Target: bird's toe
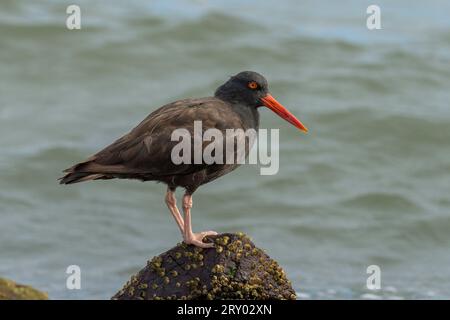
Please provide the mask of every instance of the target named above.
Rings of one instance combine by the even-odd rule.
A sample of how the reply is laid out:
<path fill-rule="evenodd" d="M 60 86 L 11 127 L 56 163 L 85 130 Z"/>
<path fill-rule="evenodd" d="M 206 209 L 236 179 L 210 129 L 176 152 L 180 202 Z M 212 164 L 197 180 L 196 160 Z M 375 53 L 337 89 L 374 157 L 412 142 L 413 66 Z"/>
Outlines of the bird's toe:
<path fill-rule="evenodd" d="M 200 233 L 202 236 L 203 237 L 211 235 L 217 235 L 219 234 L 215 231 L 204 231 Z"/>
<path fill-rule="evenodd" d="M 188 239 L 190 240 L 185 240 L 186 243 L 189 244 L 202 248 L 210 248 L 214 247 L 214 243 L 205 243 L 199 240 L 195 239 Z"/>
<path fill-rule="evenodd" d="M 207 243 L 206 243 L 199 241 L 199 244 L 197 246 L 204 248 L 212 248 L 214 247 L 214 243 L 209 242 Z"/>
<path fill-rule="evenodd" d="M 197 233 L 193 233 L 189 236 L 184 239 L 185 243 L 194 245 L 198 247 L 205 248 L 210 248 L 214 247 L 214 243 L 212 242 L 203 242 L 203 238 L 209 235 L 215 235 L 218 233 L 214 231 L 205 231 L 203 232 Z"/>

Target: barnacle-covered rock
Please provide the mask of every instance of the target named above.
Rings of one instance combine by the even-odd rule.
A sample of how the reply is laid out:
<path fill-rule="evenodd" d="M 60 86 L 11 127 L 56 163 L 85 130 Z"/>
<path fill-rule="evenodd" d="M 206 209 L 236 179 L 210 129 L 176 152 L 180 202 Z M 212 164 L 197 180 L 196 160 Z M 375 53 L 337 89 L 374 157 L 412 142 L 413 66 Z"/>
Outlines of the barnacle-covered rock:
<path fill-rule="evenodd" d="M 209 249 L 204 249 L 182 243 L 149 261 L 145 267 L 130 279 L 120 291 L 114 295 L 112 299 L 126 300 L 177 299 L 295 299 L 296 295 L 282 268 L 262 250 L 256 247 L 246 235 L 240 233 L 236 234 L 223 234 L 215 236 L 209 236 L 204 240 L 215 242 L 215 248 Z"/>
<path fill-rule="evenodd" d="M 18 284 L 16 282 L 2 278 L 0 278 L 0 300 L 47 300 L 49 295 L 36 289 L 30 286 Z"/>

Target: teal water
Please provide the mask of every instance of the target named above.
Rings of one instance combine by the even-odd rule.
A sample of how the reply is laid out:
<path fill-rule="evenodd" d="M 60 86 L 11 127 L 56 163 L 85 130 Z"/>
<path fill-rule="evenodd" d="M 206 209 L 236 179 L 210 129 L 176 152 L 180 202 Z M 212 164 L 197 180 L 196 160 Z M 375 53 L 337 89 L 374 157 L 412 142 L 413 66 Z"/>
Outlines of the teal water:
<path fill-rule="evenodd" d="M 0 10 L 0 275 L 47 290 L 53 299 L 108 299 L 152 256 L 167 249 L 181 239 L 163 200 L 164 186 L 130 181 L 104 181 L 64 187 L 56 184 L 61 170 L 93 153 L 126 132 L 158 106 L 180 98 L 206 96 L 231 75 L 243 70 L 255 70 L 267 76 L 272 93 L 311 129 L 306 137 L 267 111 L 262 111 L 262 128 L 280 128 L 280 172 L 274 176 L 260 176 L 258 167 L 248 165 L 201 189 L 194 196 L 193 224 L 197 230 L 244 231 L 284 267 L 300 298 L 364 298 L 407 299 L 450 298 L 450 3 L 446 1 L 377 1 L 382 11 L 382 30 L 370 31 L 365 27 L 366 9 L 373 1 L 193 1 L 77 1 L 82 11 L 82 31 L 68 31 L 65 27 L 65 9 L 72 1 L 47 1 L 1 0 Z M 82 290 L 69 291 L 65 288 L 66 268 L 75 263 L 82 269 Z M 381 266 L 382 290 L 371 291 L 366 288 L 366 267 L 373 264 Z"/>

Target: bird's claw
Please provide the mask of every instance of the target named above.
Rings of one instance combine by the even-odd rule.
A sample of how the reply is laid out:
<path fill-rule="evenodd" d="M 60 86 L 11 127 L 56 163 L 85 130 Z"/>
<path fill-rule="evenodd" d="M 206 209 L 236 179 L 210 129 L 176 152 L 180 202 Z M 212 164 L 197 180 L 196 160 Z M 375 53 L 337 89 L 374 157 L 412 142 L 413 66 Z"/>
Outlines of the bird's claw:
<path fill-rule="evenodd" d="M 202 231 L 204 232 L 196 233 L 192 233 L 185 237 L 184 236 L 184 241 L 186 244 L 190 244 L 203 248 L 212 248 L 214 247 L 214 243 L 210 242 L 206 243 L 202 242 L 203 238 L 209 235 L 217 235 L 218 233 L 214 231 Z"/>

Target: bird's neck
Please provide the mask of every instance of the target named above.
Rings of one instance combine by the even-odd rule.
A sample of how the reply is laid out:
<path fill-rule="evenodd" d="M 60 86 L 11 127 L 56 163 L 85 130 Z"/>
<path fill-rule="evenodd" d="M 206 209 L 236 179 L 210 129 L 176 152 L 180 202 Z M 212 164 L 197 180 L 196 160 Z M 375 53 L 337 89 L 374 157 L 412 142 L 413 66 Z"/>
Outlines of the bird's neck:
<path fill-rule="evenodd" d="M 259 127 L 259 113 L 257 109 L 253 107 L 249 107 L 244 105 L 236 104 L 232 104 L 231 107 L 240 117 L 242 119 L 243 125 L 247 128 L 245 129 L 249 129 L 251 128 L 257 130 Z"/>
<path fill-rule="evenodd" d="M 223 85 L 217 89 L 215 93 L 215 97 L 223 101 L 229 105 L 233 110 L 235 112 L 239 115 L 242 120 L 244 125 L 247 129 L 252 128 L 256 130 L 259 128 L 259 114 L 256 107 L 251 106 L 246 103 L 238 93 L 228 89 L 226 85 Z"/>

